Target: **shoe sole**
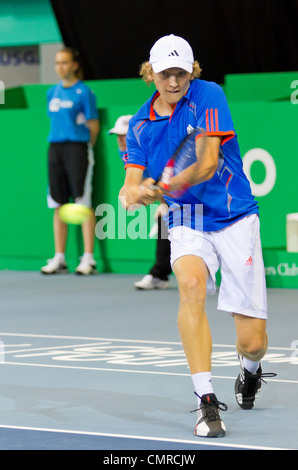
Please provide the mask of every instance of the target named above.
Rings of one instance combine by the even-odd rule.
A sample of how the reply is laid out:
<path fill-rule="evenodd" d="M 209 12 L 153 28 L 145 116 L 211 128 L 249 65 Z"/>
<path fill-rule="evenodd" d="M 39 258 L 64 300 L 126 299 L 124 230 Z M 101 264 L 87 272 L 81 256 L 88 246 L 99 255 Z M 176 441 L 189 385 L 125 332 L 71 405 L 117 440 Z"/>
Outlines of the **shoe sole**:
<path fill-rule="evenodd" d="M 61 270 L 52 272 L 46 272 L 41 270 L 41 274 L 45 275 L 66 274 L 70 272 L 66 269 L 65 270 Z"/>
<path fill-rule="evenodd" d="M 221 431 L 223 432 L 211 432 L 207 435 L 202 435 L 198 434 L 195 432 L 194 431 L 195 436 L 199 437 L 202 438 L 200 437 L 207 438 L 218 438 L 225 437 L 226 434 L 225 431 Z"/>
<path fill-rule="evenodd" d="M 87 273 L 82 272 L 78 271 L 75 271 L 75 274 L 81 276 L 86 276 L 96 274 L 97 271 L 95 270 L 93 270 Z"/>
<path fill-rule="evenodd" d="M 139 290 L 164 290 L 169 288 L 169 286 L 161 287 L 142 287 L 134 285 L 135 288 Z"/>
<path fill-rule="evenodd" d="M 153 290 L 153 288 L 151 287 L 147 288 L 143 287 L 140 287 L 135 285 L 134 287 L 138 290 Z"/>
<path fill-rule="evenodd" d="M 211 424 L 211 428 L 206 422 L 202 421 L 199 423 L 197 422 L 195 427 L 194 434 L 199 437 L 212 438 L 217 438 L 224 437 L 226 433 L 226 428 L 224 424 L 221 420 L 217 420 L 216 422 L 214 420 Z M 215 422 L 216 424 L 214 427 Z"/>
<path fill-rule="evenodd" d="M 219 429 L 215 430 L 210 430 L 206 433 L 199 433 L 196 426 L 194 431 L 194 435 L 198 437 L 212 438 L 216 438 L 225 437 L 226 433 L 226 430 L 224 425 L 223 424 L 224 428 Z"/>

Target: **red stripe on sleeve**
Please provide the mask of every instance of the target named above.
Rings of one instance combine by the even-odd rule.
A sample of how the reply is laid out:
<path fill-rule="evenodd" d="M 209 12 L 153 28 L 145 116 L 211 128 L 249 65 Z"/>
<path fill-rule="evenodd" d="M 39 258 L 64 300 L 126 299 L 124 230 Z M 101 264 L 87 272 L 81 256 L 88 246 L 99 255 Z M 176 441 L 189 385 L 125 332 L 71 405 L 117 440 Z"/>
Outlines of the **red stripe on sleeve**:
<path fill-rule="evenodd" d="M 218 115 L 218 110 L 216 107 L 215 112 L 215 130 L 217 131 L 219 130 Z"/>
<path fill-rule="evenodd" d="M 211 132 L 214 132 L 214 125 L 213 114 L 213 110 L 211 107 L 210 112 L 210 116 L 211 128 Z"/>
<path fill-rule="evenodd" d="M 206 109 L 206 131 L 208 132 L 210 131 L 209 126 L 209 109 Z"/>

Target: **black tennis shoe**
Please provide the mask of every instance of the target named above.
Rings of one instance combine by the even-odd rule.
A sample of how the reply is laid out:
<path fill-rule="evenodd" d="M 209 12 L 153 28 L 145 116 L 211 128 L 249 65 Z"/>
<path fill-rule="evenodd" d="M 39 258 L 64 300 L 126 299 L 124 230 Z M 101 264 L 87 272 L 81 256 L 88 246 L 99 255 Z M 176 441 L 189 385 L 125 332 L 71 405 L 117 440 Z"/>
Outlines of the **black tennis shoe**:
<path fill-rule="evenodd" d="M 214 393 L 206 394 L 201 397 L 201 402 L 199 408 L 193 411 L 197 411 L 198 416 L 195 428 L 194 434 L 201 437 L 225 437 L 226 428 L 224 424 L 221 419 L 220 415 L 219 410 L 226 411 L 227 407 L 225 404 L 218 401 Z"/>
<path fill-rule="evenodd" d="M 240 363 L 240 373 L 237 378 L 235 384 L 235 392 L 236 400 L 238 404 L 241 408 L 246 410 L 254 408 L 255 401 L 259 396 L 261 389 L 262 381 L 265 383 L 264 377 L 274 377 L 277 375 L 273 373 L 262 373 L 261 364 L 254 375 L 244 368 L 243 363 L 243 358 L 239 355 Z"/>

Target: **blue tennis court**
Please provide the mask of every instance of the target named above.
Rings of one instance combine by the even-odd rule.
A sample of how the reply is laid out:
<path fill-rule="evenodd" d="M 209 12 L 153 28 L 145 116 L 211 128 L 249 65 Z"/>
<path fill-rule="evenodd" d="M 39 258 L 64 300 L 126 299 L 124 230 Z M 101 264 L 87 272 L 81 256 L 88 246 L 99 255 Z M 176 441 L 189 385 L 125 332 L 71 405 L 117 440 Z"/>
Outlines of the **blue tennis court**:
<path fill-rule="evenodd" d="M 227 314 L 216 310 L 216 295 L 208 297 L 207 309 L 213 335 L 213 382 L 218 398 L 229 406 L 223 417 L 227 430 L 227 437 L 219 439 L 205 439 L 194 436 L 195 414 L 189 412 L 197 406 L 176 324 L 178 293 L 175 278 L 171 278 L 171 288 L 163 291 L 136 291 L 133 287 L 136 275 L 100 274 L 85 278 L 70 274 L 45 277 L 37 272 L 1 271 L 1 302 L 0 445 L 0 450 L 148 450 L 179 451 L 249 449 L 298 449 L 298 415 L 297 392 L 298 383 L 297 334 L 298 329 L 297 310 L 298 294 L 296 290 L 268 289 L 269 312 L 268 331 L 270 345 L 262 364 L 264 372 L 275 372 L 278 376 L 268 380 L 254 409 L 249 411 L 241 410 L 236 403 L 233 388 L 239 369 L 235 346 L 235 334 L 233 322 Z"/>

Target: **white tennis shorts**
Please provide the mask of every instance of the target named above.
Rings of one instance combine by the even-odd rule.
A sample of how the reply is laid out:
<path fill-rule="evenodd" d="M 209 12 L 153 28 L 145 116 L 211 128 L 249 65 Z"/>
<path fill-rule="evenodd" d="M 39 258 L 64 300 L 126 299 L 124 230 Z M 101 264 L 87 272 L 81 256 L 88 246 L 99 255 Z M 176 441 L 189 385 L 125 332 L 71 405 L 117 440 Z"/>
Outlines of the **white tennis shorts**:
<path fill-rule="evenodd" d="M 169 237 L 171 244 L 171 261 L 172 267 L 178 258 L 187 255 L 195 255 L 203 259 L 209 271 L 209 276 L 207 284 L 207 293 L 212 294 L 216 293 L 215 275 L 220 267 L 221 281 L 218 298 L 218 309 L 229 312 L 231 314 L 236 313 L 263 319 L 267 319 L 267 307 L 266 284 L 260 236 L 259 216 L 254 214 L 245 217 L 231 225 L 221 230 L 212 232 L 203 232 L 184 226 L 175 227 L 169 230 Z"/>

